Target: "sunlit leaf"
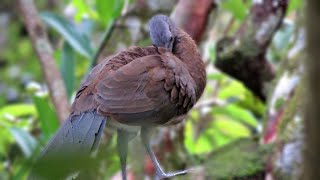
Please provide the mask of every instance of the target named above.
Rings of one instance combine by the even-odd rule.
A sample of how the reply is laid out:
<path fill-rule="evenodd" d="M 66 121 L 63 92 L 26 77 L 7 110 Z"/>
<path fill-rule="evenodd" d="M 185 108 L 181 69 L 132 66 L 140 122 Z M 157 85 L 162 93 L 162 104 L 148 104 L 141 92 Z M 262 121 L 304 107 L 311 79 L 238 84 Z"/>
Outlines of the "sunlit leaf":
<path fill-rule="evenodd" d="M 20 104 L 15 104 L 7 105 L 0 109 L 0 119 L 1 119 L 6 115 L 8 114 L 15 117 L 19 117 L 24 116 L 31 115 L 35 116 L 36 114 L 36 110 L 34 106 L 35 105 L 30 104 L 26 104 L 18 103 Z"/>
<path fill-rule="evenodd" d="M 243 99 L 245 95 L 246 89 L 240 82 L 233 80 L 228 78 L 226 83 L 224 87 L 220 89 L 218 96 L 222 99 L 236 98 Z"/>
<path fill-rule="evenodd" d="M 76 26 L 72 24 L 64 18 L 54 13 L 48 12 L 42 12 L 41 15 L 42 19 L 49 25 L 63 36 L 64 38 L 70 45 L 73 48 L 79 53 L 90 59 L 93 55 L 93 49 L 90 42 L 88 37 L 85 36 L 87 35 L 82 34 L 78 31 Z"/>
<path fill-rule="evenodd" d="M 216 117 L 218 118 L 214 121 L 214 124 L 219 131 L 226 135 L 230 137 L 247 137 L 251 134 L 250 133 L 249 129 L 245 127 L 245 126 L 240 123 L 229 119 L 220 118 Z"/>
<path fill-rule="evenodd" d="M 64 82 L 67 92 L 67 93 L 69 100 L 72 95 L 73 90 L 74 92 L 75 76 L 75 71 L 74 56 L 74 52 L 70 45 L 66 42 L 64 42 L 64 45 L 62 51 L 61 62 L 60 69 Z"/>
<path fill-rule="evenodd" d="M 302 7 L 302 4 L 303 0 L 290 0 L 289 3 L 288 12 L 287 10 L 288 14 L 295 10 L 296 10 Z"/>
<path fill-rule="evenodd" d="M 223 78 L 225 77 L 223 76 L 226 76 L 221 73 L 211 73 L 207 75 L 208 80 L 221 80 Z"/>
<path fill-rule="evenodd" d="M 243 124 L 251 126 L 254 128 L 258 125 L 257 121 L 251 113 L 246 109 L 240 107 L 234 104 L 229 104 L 231 105 L 224 106 L 214 107 L 212 113 L 216 115 L 218 114 L 228 116 L 233 119 L 240 122 L 245 123 Z"/>
<path fill-rule="evenodd" d="M 187 149 L 190 153 L 199 154 L 209 152 L 213 149 L 214 145 L 214 140 L 212 139 L 210 139 L 210 137 L 214 138 L 213 132 L 211 128 L 206 129 L 206 131 L 202 133 L 198 139 L 194 139 L 194 133 L 192 128 L 193 126 L 191 121 L 187 121 L 184 132 L 185 134 L 184 143 Z"/>
<path fill-rule="evenodd" d="M 22 151 L 26 157 L 31 157 L 31 156 L 36 149 L 37 147 L 37 141 L 27 132 L 23 130 L 18 128 L 13 127 L 9 129 L 11 130 L 10 131 L 14 137 Z"/>
<path fill-rule="evenodd" d="M 72 0 L 72 4 L 76 10 L 75 17 L 74 17 L 77 22 L 80 22 L 85 17 L 95 19 L 99 18 L 98 17 L 97 12 L 93 9 L 89 7 L 93 6 L 87 1 L 83 0 Z"/>

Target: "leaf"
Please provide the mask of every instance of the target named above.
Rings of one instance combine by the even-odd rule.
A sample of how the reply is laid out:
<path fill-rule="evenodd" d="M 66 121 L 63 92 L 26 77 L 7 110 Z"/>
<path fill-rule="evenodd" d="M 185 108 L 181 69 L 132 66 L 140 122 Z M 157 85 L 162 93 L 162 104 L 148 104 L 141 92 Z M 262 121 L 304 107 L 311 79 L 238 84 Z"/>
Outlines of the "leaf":
<path fill-rule="evenodd" d="M 59 127 L 58 120 L 56 114 L 53 109 L 50 105 L 48 99 L 45 99 L 48 97 L 33 96 L 33 101 L 39 114 L 40 126 L 42 130 L 45 140 L 48 140 L 55 132 L 58 128 Z"/>
<path fill-rule="evenodd" d="M 209 81 L 210 80 L 222 80 L 223 79 L 225 75 L 224 75 L 221 73 L 209 73 L 207 77 Z"/>
<path fill-rule="evenodd" d="M 15 104 L 7 105 L 0 109 L 0 119 L 1 119 L 7 114 L 9 114 L 15 117 L 19 117 L 24 116 L 31 115 L 35 116 L 36 114 L 36 110 L 34 106 L 35 105 L 29 104 L 23 104 L 17 103 L 19 104 Z"/>
<path fill-rule="evenodd" d="M 18 128 L 13 127 L 9 129 L 11 133 L 14 137 L 22 151 L 27 158 L 31 157 L 33 153 L 36 149 L 38 144 L 37 143 L 37 142 L 30 134 L 23 130 Z"/>
<path fill-rule="evenodd" d="M 250 132 L 248 128 L 247 128 L 243 125 L 240 123 L 227 118 L 220 117 L 216 117 L 216 119 L 214 122 L 216 128 L 224 134 L 230 137 L 235 137 L 237 138 L 242 137 L 246 137 L 250 136 Z"/>
<path fill-rule="evenodd" d="M 293 11 L 298 9 L 302 7 L 302 2 L 304 1 L 300 0 L 291 0 L 289 1 L 289 5 L 288 9 L 287 14 L 289 14 Z"/>
<path fill-rule="evenodd" d="M 221 106 L 213 107 L 212 113 L 215 115 L 223 115 L 228 116 L 228 117 L 233 119 L 242 123 L 244 123 L 244 125 L 248 125 L 254 128 L 258 125 L 257 121 L 251 113 L 246 109 L 240 107 L 234 104 L 232 104 L 225 106 Z"/>
<path fill-rule="evenodd" d="M 74 19 L 78 22 L 82 20 L 84 16 L 85 17 L 88 17 L 94 19 L 98 19 L 98 16 L 96 11 L 91 8 L 91 3 L 90 5 L 87 1 L 81 0 L 72 0 L 72 4 L 76 10 L 75 16 Z"/>
<path fill-rule="evenodd" d="M 104 25 L 110 24 L 109 23 L 110 21 L 115 19 L 120 15 L 124 4 L 124 0 L 96 0 L 96 9 L 98 13 L 99 17 L 99 18 Z"/>
<path fill-rule="evenodd" d="M 244 99 L 245 93 L 247 91 L 243 84 L 236 80 L 230 79 L 229 77 L 224 80 L 228 82 L 224 83 L 226 84 L 219 92 L 218 97 L 222 99 L 228 99 L 233 98 Z"/>
<path fill-rule="evenodd" d="M 90 43 L 89 39 L 85 34 L 81 34 L 77 29 L 77 27 L 76 27 L 64 18 L 56 14 L 49 12 L 42 12 L 40 15 L 43 20 L 54 29 L 61 34 L 64 38 L 71 46 L 73 48 L 82 55 L 88 58 L 89 59 L 91 59 L 93 55 L 93 49 Z"/>
<path fill-rule="evenodd" d="M 67 92 L 68 98 L 70 99 L 72 95 L 74 89 L 75 79 L 75 71 L 74 56 L 74 52 L 70 45 L 66 42 L 65 41 L 63 47 L 62 52 L 60 69 L 64 82 Z"/>
<path fill-rule="evenodd" d="M 248 7 L 249 5 L 244 3 L 243 0 L 224 0 L 221 5 L 222 8 L 232 13 L 235 18 L 242 21 L 246 16 L 248 11 Z"/>

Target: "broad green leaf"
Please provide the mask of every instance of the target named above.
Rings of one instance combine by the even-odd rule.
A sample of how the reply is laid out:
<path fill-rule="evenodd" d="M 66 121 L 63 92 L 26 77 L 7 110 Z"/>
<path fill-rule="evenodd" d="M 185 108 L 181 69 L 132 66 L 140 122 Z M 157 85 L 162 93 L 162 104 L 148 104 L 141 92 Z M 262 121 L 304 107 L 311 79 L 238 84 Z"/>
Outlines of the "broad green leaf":
<path fill-rule="evenodd" d="M 248 4 L 246 4 L 242 1 L 244 0 L 223 0 L 221 4 L 221 7 L 226 10 L 232 13 L 235 18 L 242 21 L 246 17 L 248 10 Z"/>
<path fill-rule="evenodd" d="M 214 122 L 215 127 L 224 134 L 226 135 L 226 136 L 239 138 L 240 137 L 247 137 L 251 134 L 250 133 L 249 129 L 245 127 L 245 126 L 240 123 L 230 119 L 217 116 Z"/>
<path fill-rule="evenodd" d="M 185 139 L 184 143 L 189 152 L 195 154 L 199 154 L 206 153 L 210 152 L 235 140 L 239 138 L 246 137 L 250 137 L 251 133 L 249 128 L 239 122 L 236 121 L 231 117 L 218 113 L 214 115 L 214 118 L 211 123 L 206 126 L 206 128 L 200 135 L 197 139 L 194 138 L 195 134 L 193 127 L 194 127 L 193 123 L 202 123 L 199 121 L 195 122 L 187 121 L 185 128 Z"/>
<path fill-rule="evenodd" d="M 186 147 L 189 152 L 195 154 L 199 154 L 209 152 L 213 149 L 214 145 L 214 137 L 213 133 L 214 133 L 212 128 L 208 128 L 202 133 L 198 139 L 194 139 L 193 125 L 191 121 L 187 121 L 184 132 L 185 134 L 184 143 Z M 209 138 L 212 137 L 212 139 Z"/>
<path fill-rule="evenodd" d="M 239 81 L 233 80 L 229 78 L 226 78 L 227 84 L 222 88 L 221 89 L 218 95 L 221 99 L 235 98 L 243 99 L 245 95 L 246 89 Z"/>
<path fill-rule="evenodd" d="M 34 151 L 36 150 L 37 146 L 37 141 L 27 132 L 23 130 L 18 128 L 13 127 L 9 129 L 11 130 L 10 131 L 13 136 L 24 154 L 27 157 L 31 157 Z"/>
<path fill-rule="evenodd" d="M 73 90 L 74 92 L 75 76 L 75 71 L 74 56 L 74 52 L 70 45 L 66 42 L 65 41 L 63 47 L 62 52 L 60 69 L 64 82 L 67 92 L 67 93 L 69 100 L 72 95 Z"/>
<path fill-rule="evenodd" d="M 56 114 L 53 109 L 50 105 L 49 102 L 51 102 L 47 99 L 48 97 L 33 96 L 33 101 L 37 109 L 39 116 L 41 130 L 42 130 L 45 140 L 48 140 L 55 132 L 58 128 L 59 127 L 58 120 Z"/>
<path fill-rule="evenodd" d="M 35 116 L 37 114 L 34 105 L 30 104 L 24 104 L 20 103 L 22 104 L 15 104 L 7 105 L 0 109 L 0 120 L 7 114 L 8 114 L 15 117 L 19 117 L 24 116 L 31 115 Z"/>
<path fill-rule="evenodd" d="M 257 121 L 251 113 L 246 109 L 244 109 L 234 104 L 229 104 L 231 105 L 223 106 L 213 107 L 212 113 L 215 115 L 220 114 L 218 115 L 223 115 L 228 116 L 228 117 L 245 124 L 246 125 L 252 126 L 254 128 L 258 125 Z"/>
<path fill-rule="evenodd" d="M 70 45 L 73 48 L 78 52 L 84 56 L 90 59 L 92 58 L 93 54 L 93 49 L 90 43 L 89 39 L 86 35 L 82 34 L 78 31 L 76 26 L 72 24 L 64 18 L 56 14 L 49 12 L 42 12 L 41 15 L 42 19 L 49 25 L 63 36 L 63 37 Z"/>

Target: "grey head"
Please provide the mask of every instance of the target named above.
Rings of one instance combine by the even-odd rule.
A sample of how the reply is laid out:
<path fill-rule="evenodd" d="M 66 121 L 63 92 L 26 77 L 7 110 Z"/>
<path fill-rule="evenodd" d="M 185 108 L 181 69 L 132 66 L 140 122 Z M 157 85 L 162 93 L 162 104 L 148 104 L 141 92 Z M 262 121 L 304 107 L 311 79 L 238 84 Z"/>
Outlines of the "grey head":
<path fill-rule="evenodd" d="M 173 47 L 176 35 L 176 28 L 174 24 L 170 19 L 168 16 L 162 15 L 154 15 L 149 22 L 150 36 L 152 42 L 154 46 L 159 47 L 167 48 L 168 49 L 171 51 L 173 50 Z"/>

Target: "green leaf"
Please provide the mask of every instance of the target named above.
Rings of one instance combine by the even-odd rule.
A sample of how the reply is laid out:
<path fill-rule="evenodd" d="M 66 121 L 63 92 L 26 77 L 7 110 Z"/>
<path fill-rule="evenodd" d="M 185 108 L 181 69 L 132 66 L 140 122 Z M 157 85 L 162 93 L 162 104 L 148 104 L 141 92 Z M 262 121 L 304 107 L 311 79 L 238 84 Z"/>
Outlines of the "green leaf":
<path fill-rule="evenodd" d="M 232 104 L 225 106 L 221 106 L 213 107 L 213 109 L 212 113 L 215 115 L 223 115 L 228 116 L 228 117 L 240 122 L 244 124 L 244 125 L 248 125 L 254 128 L 258 125 L 257 121 L 251 113 L 246 109 L 240 107 L 234 104 Z"/>
<path fill-rule="evenodd" d="M 96 0 L 96 9 L 98 13 L 99 17 L 99 18 L 104 25 L 110 24 L 109 23 L 110 21 L 115 19 L 120 15 L 124 4 L 124 0 Z"/>
<path fill-rule="evenodd" d="M 242 21 L 246 16 L 248 11 L 248 7 L 249 5 L 244 3 L 243 0 L 224 0 L 221 5 L 222 8 L 227 11 L 231 12 L 235 18 Z"/>
<path fill-rule="evenodd" d="M 81 34 L 77 29 L 77 27 L 76 27 L 64 18 L 56 14 L 49 12 L 43 12 L 40 14 L 42 19 L 49 25 L 63 36 L 63 37 L 77 52 L 86 57 L 89 59 L 91 59 L 93 55 L 93 49 L 90 43 L 89 39 L 85 34 Z"/>
<path fill-rule="evenodd" d="M 24 116 L 31 115 L 35 116 L 36 114 L 36 110 L 34 106 L 35 105 L 29 104 L 23 104 L 17 103 L 19 104 L 15 104 L 7 105 L 0 109 L 0 119 L 1 119 L 7 114 L 8 114 L 15 117 L 19 117 Z"/>
<path fill-rule="evenodd" d="M 223 79 L 225 75 L 224 75 L 221 73 L 209 73 L 207 77 L 209 81 L 210 80 L 222 80 Z"/>
<path fill-rule="evenodd" d="M 291 13 L 291 12 L 296 10 L 302 7 L 302 2 L 304 1 L 300 0 L 290 0 L 289 3 L 288 12 L 287 10 L 288 14 Z"/>
<path fill-rule="evenodd" d="M 74 56 L 74 52 L 70 45 L 66 42 L 64 42 L 62 53 L 60 69 L 64 82 L 67 92 L 68 98 L 70 99 L 72 95 L 74 89 L 75 79 L 75 71 Z"/>
<path fill-rule="evenodd" d="M 55 132 L 58 128 L 59 127 L 58 120 L 58 119 L 55 112 L 48 102 L 51 102 L 47 99 L 48 97 L 33 96 L 33 101 L 39 114 L 40 126 L 41 127 L 45 140 L 51 139 L 50 138 Z"/>
<path fill-rule="evenodd" d="M 24 154 L 28 158 L 32 156 L 33 152 L 35 152 L 36 149 L 38 144 L 37 145 L 37 141 L 27 132 L 23 130 L 18 128 L 13 127 L 9 129 L 11 130 L 10 131 L 13 136 Z"/>
<path fill-rule="evenodd" d="M 243 85 L 243 84 L 238 81 L 228 78 L 224 79 L 226 80 L 225 86 L 219 91 L 218 97 L 222 99 L 224 99 L 235 98 L 235 97 L 240 99 L 244 99 L 245 95 L 246 89 Z"/>
<path fill-rule="evenodd" d="M 247 128 L 243 125 L 240 123 L 227 118 L 220 117 L 216 117 L 216 119 L 214 122 L 215 125 L 217 129 L 225 135 L 226 135 L 230 137 L 235 137 L 237 138 L 242 137 L 246 137 L 250 136 L 250 132 L 248 128 Z"/>
<path fill-rule="evenodd" d="M 98 16 L 96 11 L 91 8 L 92 4 L 88 2 L 83 0 L 72 0 L 72 4 L 76 9 L 76 11 L 74 19 L 78 22 L 82 20 L 84 16 L 85 17 L 88 17 L 94 19 L 98 19 Z"/>

